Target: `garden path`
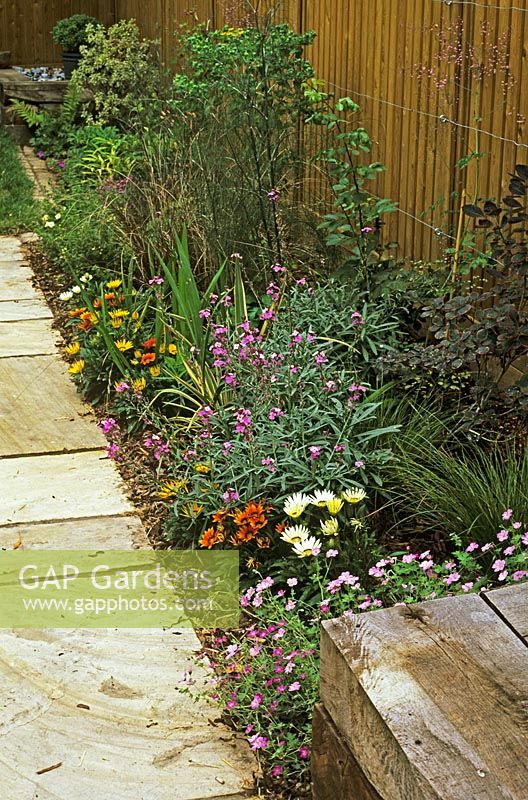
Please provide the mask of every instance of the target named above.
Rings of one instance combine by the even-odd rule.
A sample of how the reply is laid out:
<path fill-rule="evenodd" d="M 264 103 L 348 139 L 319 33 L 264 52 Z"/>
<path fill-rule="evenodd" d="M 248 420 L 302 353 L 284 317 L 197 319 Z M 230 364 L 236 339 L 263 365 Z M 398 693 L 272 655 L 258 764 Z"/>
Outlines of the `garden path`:
<path fill-rule="evenodd" d="M 252 786 L 253 762 L 244 744 L 221 724 L 212 725 L 209 719 L 216 711 L 178 690 L 200 644 L 193 630 L 0 629 L 0 752 L 2 800 L 189 800 L 242 798 Z M 51 325 L 52 314 L 32 282 L 32 274 L 24 259 L 22 245 L 29 237 L 0 237 L 0 547 L 48 549 L 123 549 L 149 547 L 142 525 L 127 497 L 114 464 L 105 457 L 105 441 L 89 408 L 80 401 L 57 350 L 58 338 Z M 191 690 L 194 694 L 206 680 L 205 670 L 194 670 Z"/>

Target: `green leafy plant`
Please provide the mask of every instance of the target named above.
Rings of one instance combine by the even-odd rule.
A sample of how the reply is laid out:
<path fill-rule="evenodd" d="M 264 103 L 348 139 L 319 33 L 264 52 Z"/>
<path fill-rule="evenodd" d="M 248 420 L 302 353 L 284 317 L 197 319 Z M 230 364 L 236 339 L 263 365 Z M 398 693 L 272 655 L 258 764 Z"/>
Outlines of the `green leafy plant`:
<path fill-rule="evenodd" d="M 75 14 L 57 22 L 52 31 L 53 40 L 65 51 L 74 52 L 79 52 L 81 46 L 85 45 L 88 41 L 88 31 L 102 27 L 101 23 L 94 17 L 83 14 Z"/>
<path fill-rule="evenodd" d="M 40 111 L 34 106 L 23 101 L 14 100 L 12 104 L 16 109 L 17 113 L 26 121 L 29 126 L 35 129 L 31 142 L 35 149 L 41 152 L 48 157 L 62 158 L 71 144 L 77 130 L 82 102 L 82 90 L 71 81 L 62 102 L 56 112 Z"/>
<path fill-rule="evenodd" d="M 122 20 L 107 29 L 101 27 L 88 29 L 86 44 L 81 46 L 82 59 L 72 78 L 73 83 L 92 92 L 93 102 L 83 107 L 83 119 L 89 122 L 95 121 L 101 125 L 113 125 L 120 129 L 126 128 L 135 120 L 139 126 L 146 120 L 144 116 L 153 100 L 160 92 L 164 79 L 155 50 L 155 43 L 141 37 L 138 27 L 134 20 Z"/>

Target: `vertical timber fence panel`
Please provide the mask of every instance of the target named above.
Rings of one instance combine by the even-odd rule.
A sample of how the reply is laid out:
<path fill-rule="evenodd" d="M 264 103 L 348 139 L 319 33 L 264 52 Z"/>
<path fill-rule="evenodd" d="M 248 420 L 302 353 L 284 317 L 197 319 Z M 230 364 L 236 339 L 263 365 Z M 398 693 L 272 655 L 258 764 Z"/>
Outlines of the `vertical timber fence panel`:
<path fill-rule="evenodd" d="M 469 200 L 500 196 L 516 163 L 528 163 L 526 128 L 528 113 L 528 0 L 318 0 L 254 0 L 260 14 L 275 7 L 278 19 L 287 19 L 296 29 L 316 31 L 317 37 L 308 54 L 318 75 L 337 96 L 350 95 L 362 107 L 358 120 L 369 130 L 374 142 L 372 158 L 387 165 L 375 188 L 377 195 L 394 199 L 400 208 L 387 222 L 384 238 L 400 242 L 400 253 L 418 260 L 438 257 L 444 245 L 453 245 L 462 189 Z M 80 11 L 92 14 L 108 24 L 119 18 L 135 18 L 146 36 L 160 39 L 163 55 L 170 64 L 175 54 L 175 34 L 182 24 L 205 23 L 212 27 L 237 24 L 249 8 L 245 0 L 30 0 L 0 0 L 0 50 L 12 50 L 14 64 L 59 63 L 59 50 L 53 45 L 49 32 L 58 19 Z M 307 183 L 307 191 L 321 197 L 322 187 L 315 172 Z"/>
<path fill-rule="evenodd" d="M 90 14 L 110 26 L 115 20 L 115 0 L 0 0 L 0 51 L 11 51 L 11 64 L 27 66 L 61 64 L 60 48 L 54 45 L 51 35 L 51 30 L 57 21 L 76 13 Z"/>

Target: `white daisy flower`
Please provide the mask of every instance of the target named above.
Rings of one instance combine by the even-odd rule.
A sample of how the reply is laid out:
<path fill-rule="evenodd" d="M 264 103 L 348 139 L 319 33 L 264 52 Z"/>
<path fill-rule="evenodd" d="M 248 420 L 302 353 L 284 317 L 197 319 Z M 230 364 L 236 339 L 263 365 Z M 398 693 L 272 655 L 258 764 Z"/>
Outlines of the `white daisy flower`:
<path fill-rule="evenodd" d="M 282 540 L 290 544 L 296 544 L 301 542 L 310 537 L 310 530 L 304 525 L 288 526 L 283 532 L 281 536 Z"/>
<path fill-rule="evenodd" d="M 335 499 L 335 493 L 329 490 L 315 490 L 312 496 L 310 496 L 309 501 L 311 504 L 319 507 L 323 507 L 327 505 L 327 503 Z"/>
<path fill-rule="evenodd" d="M 321 541 L 315 537 L 312 536 L 307 538 L 300 542 L 293 545 L 293 552 L 301 558 L 320 555 L 321 547 Z"/>
<path fill-rule="evenodd" d="M 357 488 L 353 489 L 347 489 L 343 491 L 341 496 L 345 501 L 349 503 L 354 504 L 358 503 L 365 499 L 367 495 L 365 491 L 361 488 Z"/>
<path fill-rule="evenodd" d="M 59 295 L 59 299 L 62 301 L 66 301 L 70 300 L 73 296 L 73 292 L 71 291 L 64 291 Z"/>
<path fill-rule="evenodd" d="M 287 498 L 284 503 L 284 511 L 290 518 L 297 518 L 302 514 L 310 503 L 310 498 L 306 495 L 300 492 L 295 494 L 294 494 Z"/>
<path fill-rule="evenodd" d="M 74 285 L 76 286 L 71 287 L 71 291 L 75 294 L 79 294 L 81 293 L 81 289 L 78 285 Z"/>

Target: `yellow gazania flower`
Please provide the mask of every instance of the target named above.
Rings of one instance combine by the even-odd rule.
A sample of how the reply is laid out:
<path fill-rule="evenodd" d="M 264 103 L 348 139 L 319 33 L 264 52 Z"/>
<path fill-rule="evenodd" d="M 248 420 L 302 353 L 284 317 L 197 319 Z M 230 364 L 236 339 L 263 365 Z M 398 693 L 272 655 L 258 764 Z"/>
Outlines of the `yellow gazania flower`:
<path fill-rule="evenodd" d="M 67 344 L 64 349 L 68 356 L 73 356 L 80 352 L 80 343 L 76 341 L 70 344 Z"/>
<path fill-rule="evenodd" d="M 172 343 L 168 345 L 168 351 L 171 355 L 175 355 L 178 351 L 178 349 L 176 345 Z"/>
<path fill-rule="evenodd" d="M 336 535 L 339 529 L 338 521 L 334 518 L 331 518 L 324 521 L 321 520 L 320 523 L 321 529 L 324 535 L 331 536 Z"/>
<path fill-rule="evenodd" d="M 140 378 L 134 379 L 132 382 L 132 386 L 135 391 L 141 391 L 146 388 L 147 383 L 146 378 L 142 377 Z"/>
<path fill-rule="evenodd" d="M 331 515 L 335 515 L 339 513 L 339 512 L 343 506 L 343 499 L 336 497 L 327 501 L 326 506 Z"/>
<path fill-rule="evenodd" d="M 68 372 L 72 374 L 81 374 L 85 367 L 85 362 L 82 358 L 78 360 L 74 361 L 68 369 Z"/>
<path fill-rule="evenodd" d="M 203 474 L 206 474 L 210 472 L 210 466 L 206 464 L 196 464 L 194 468 L 196 472 Z"/>
<path fill-rule="evenodd" d="M 170 480 L 163 485 L 158 492 L 158 496 L 163 499 L 168 499 L 176 494 L 185 487 L 185 481 L 181 480 Z"/>
<path fill-rule="evenodd" d="M 123 322 L 124 321 L 120 318 L 118 318 L 111 321 L 111 324 L 114 329 L 118 329 L 122 326 Z"/>
<path fill-rule="evenodd" d="M 166 350 L 165 344 L 160 344 L 158 348 L 158 353 L 160 354 L 164 354 Z"/>
<path fill-rule="evenodd" d="M 125 352 L 130 349 L 134 346 L 132 341 L 122 338 L 123 339 L 119 339 L 115 342 L 116 348 L 122 352 Z"/>
<path fill-rule="evenodd" d="M 134 352 L 134 356 L 136 359 L 140 359 L 142 356 L 143 355 L 141 350 L 135 350 Z"/>
<path fill-rule="evenodd" d="M 122 283 L 122 279 L 113 279 L 115 280 L 108 281 L 106 284 L 107 288 L 111 289 L 115 289 L 119 287 Z"/>
<path fill-rule="evenodd" d="M 201 506 L 195 502 L 192 506 L 190 505 L 183 507 L 182 511 L 182 515 L 188 517 L 194 517 L 199 515 L 203 510 L 203 506 Z"/>
<path fill-rule="evenodd" d="M 134 311 L 131 316 L 133 320 L 138 320 L 139 318 L 139 313 L 138 311 Z"/>
<path fill-rule="evenodd" d="M 159 376 L 160 375 L 161 369 L 159 365 L 150 368 L 150 372 L 151 376 L 155 378 Z"/>
<path fill-rule="evenodd" d="M 129 311 L 124 309 L 118 309 L 108 312 L 109 317 L 113 320 L 120 319 L 122 319 L 128 316 L 129 316 Z"/>

